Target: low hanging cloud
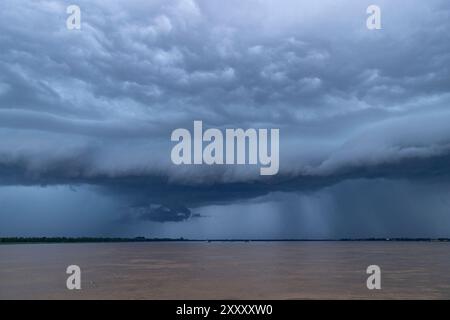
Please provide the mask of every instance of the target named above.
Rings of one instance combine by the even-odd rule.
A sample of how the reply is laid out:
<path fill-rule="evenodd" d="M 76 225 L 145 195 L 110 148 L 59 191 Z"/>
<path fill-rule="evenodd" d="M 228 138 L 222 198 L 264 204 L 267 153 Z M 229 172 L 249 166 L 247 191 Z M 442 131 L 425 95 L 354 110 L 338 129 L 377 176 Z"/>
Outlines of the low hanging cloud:
<path fill-rule="evenodd" d="M 88 184 L 101 186 L 105 192 L 130 198 L 130 206 L 140 204 L 142 219 L 179 221 L 190 217 L 189 209 L 179 211 L 165 206 L 173 201 L 190 208 L 212 203 L 224 203 L 278 191 L 315 190 L 351 179 L 370 178 L 399 179 L 448 179 L 450 150 L 450 40 L 450 6 L 446 0 L 416 1 L 401 4 L 378 0 L 383 16 L 383 30 L 370 31 L 365 28 L 366 9 L 370 2 L 353 0 L 340 3 L 338 11 L 334 1 L 324 1 L 319 5 L 304 1 L 229 1 L 226 6 L 219 0 L 123 1 L 78 1 L 82 14 L 82 30 L 67 30 L 65 25 L 67 1 L 22 1 L 4 0 L 0 5 L 0 135 L 0 185 L 65 185 Z M 177 128 L 192 128 L 193 120 L 202 120 L 206 126 L 221 128 L 280 128 L 280 173 L 273 178 L 261 177 L 252 166 L 174 166 L 170 160 L 170 132 Z M 148 209 L 155 204 L 160 205 L 159 209 Z"/>

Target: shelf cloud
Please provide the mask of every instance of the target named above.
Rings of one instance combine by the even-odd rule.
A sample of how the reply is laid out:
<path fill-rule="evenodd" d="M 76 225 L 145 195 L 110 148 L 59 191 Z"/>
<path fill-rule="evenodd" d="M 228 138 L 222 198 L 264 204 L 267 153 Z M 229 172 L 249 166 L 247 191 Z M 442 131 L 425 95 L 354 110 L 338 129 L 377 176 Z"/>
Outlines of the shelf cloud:
<path fill-rule="evenodd" d="M 66 1 L 25 1 L 3 0 L 0 5 L 0 157 L 0 190 L 18 186 L 33 188 L 65 186 L 93 186 L 92 192 L 121 201 L 124 214 L 145 221 L 182 223 L 192 219 L 207 220 L 200 212 L 214 205 L 232 206 L 247 201 L 267 201 L 275 194 L 307 194 L 333 191 L 336 197 L 345 197 L 340 187 L 355 183 L 407 183 L 412 187 L 432 184 L 434 190 L 444 190 L 449 183 L 450 139 L 450 4 L 443 0 L 401 2 L 377 1 L 382 11 L 382 30 L 366 29 L 366 9 L 372 1 L 321 1 L 320 5 L 305 1 L 281 0 L 221 1 L 217 0 L 77 1 L 82 13 L 81 30 L 67 30 Z M 280 128 L 280 167 L 277 176 L 261 177 L 257 166 L 206 165 L 176 166 L 170 161 L 170 133 L 177 128 L 192 128 L 194 120 L 201 120 L 206 128 Z M 405 220 L 407 204 L 399 200 L 393 215 Z M 418 206 L 429 201 L 430 194 L 424 191 L 412 199 Z M 285 211 L 293 211 L 292 206 L 278 200 Z M 347 205 L 339 205 L 332 210 L 349 210 Z M 354 188 L 352 192 L 367 192 L 366 188 Z M 403 233 L 400 227 L 392 232 Z"/>

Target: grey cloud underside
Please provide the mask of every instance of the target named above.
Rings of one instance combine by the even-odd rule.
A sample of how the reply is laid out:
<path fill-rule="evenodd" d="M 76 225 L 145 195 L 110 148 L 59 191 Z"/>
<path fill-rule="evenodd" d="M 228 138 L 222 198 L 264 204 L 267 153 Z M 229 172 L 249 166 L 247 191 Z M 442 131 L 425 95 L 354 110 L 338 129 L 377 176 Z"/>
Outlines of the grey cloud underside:
<path fill-rule="evenodd" d="M 338 173 L 325 176 L 297 176 L 293 177 L 281 176 L 257 182 L 223 183 L 217 183 L 194 185 L 179 184 L 168 181 L 167 177 L 145 176 L 126 176 L 114 178 L 109 177 L 81 178 L 61 178 L 69 168 L 67 163 L 61 164 L 61 172 L 55 171 L 46 173 L 45 178 L 25 177 L 23 168 L 17 167 L 0 167 L 3 185 L 38 185 L 66 184 L 70 185 L 89 184 L 98 186 L 101 192 L 126 199 L 132 208 L 138 208 L 141 218 L 159 221 L 164 212 L 149 208 L 150 204 L 162 205 L 167 211 L 169 221 L 179 216 L 181 220 L 190 217 L 190 212 L 186 207 L 193 208 L 216 204 L 222 204 L 254 198 L 266 195 L 272 192 L 313 192 L 323 188 L 335 185 L 347 180 L 376 179 L 406 180 L 411 182 L 442 183 L 450 183 L 450 172 L 449 167 L 450 153 L 445 155 L 422 159 L 416 158 L 388 165 L 366 166 L 347 168 Z"/>
<path fill-rule="evenodd" d="M 348 180 L 367 178 L 419 181 L 448 181 L 450 149 L 450 4 L 444 0 L 404 2 L 378 1 L 383 13 L 383 30 L 372 32 L 365 28 L 365 10 L 371 1 L 345 1 L 336 6 L 334 1 L 324 1 L 317 5 L 307 1 L 228 1 L 226 6 L 220 1 L 78 1 L 82 11 L 82 31 L 70 31 L 65 29 L 66 3 L 58 1 L 6 1 L 0 3 L 0 144 L 0 185 L 97 185 L 100 191 L 126 198 L 130 207 L 139 208 L 141 219 L 179 221 L 192 214 L 184 209 L 257 197 L 275 191 L 312 191 Z M 192 128 L 192 120 L 202 120 L 207 127 L 280 128 L 280 174 L 275 177 L 260 177 L 256 167 L 245 168 L 225 166 L 177 167 L 170 163 L 170 132 L 178 127 Z"/>

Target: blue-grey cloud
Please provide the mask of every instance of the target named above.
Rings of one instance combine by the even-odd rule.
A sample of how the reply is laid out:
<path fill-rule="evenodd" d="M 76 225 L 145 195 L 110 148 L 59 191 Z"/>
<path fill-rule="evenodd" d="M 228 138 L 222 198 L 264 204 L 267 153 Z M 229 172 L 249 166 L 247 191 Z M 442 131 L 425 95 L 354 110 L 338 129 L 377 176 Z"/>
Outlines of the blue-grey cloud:
<path fill-rule="evenodd" d="M 0 7 L 0 135 L 0 185 L 98 185 L 104 193 L 124 198 L 131 207 L 138 205 L 144 208 L 173 202 L 189 208 L 254 198 L 276 192 L 304 192 L 317 190 L 354 179 L 378 178 L 394 180 L 405 179 L 417 182 L 438 179 L 448 181 L 448 159 L 450 155 L 450 91 L 450 18 L 450 5 L 444 0 L 404 2 L 378 1 L 382 11 L 382 30 L 370 31 L 365 28 L 366 8 L 372 1 L 326 1 L 316 4 L 305 1 L 227 1 L 210 0 L 130 1 L 77 1 L 82 11 L 82 30 L 66 30 L 66 1 L 24 1 L 3 0 Z M 170 131 L 180 127 L 191 128 L 193 120 L 201 120 L 209 127 L 261 127 L 280 128 L 280 174 L 272 178 L 261 177 L 255 168 L 226 166 L 176 167 L 170 161 Z M 142 219 L 164 220 L 161 212 L 151 209 Z M 168 210 L 167 221 L 179 212 Z"/>

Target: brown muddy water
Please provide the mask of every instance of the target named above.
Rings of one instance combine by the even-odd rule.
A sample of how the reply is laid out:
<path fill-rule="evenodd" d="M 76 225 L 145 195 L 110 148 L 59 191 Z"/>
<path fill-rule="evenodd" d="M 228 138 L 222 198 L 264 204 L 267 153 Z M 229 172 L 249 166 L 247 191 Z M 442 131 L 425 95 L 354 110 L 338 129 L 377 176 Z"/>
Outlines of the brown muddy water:
<path fill-rule="evenodd" d="M 157 242 L 153 243 L 57 244 L 0 245 L 0 299 L 250 299 L 450 299 L 450 243 L 426 242 L 255 242 L 246 243 L 214 242 Z M 81 290 L 70 291 L 66 287 L 66 268 L 70 265 L 78 265 L 81 269 Z M 374 264 L 381 268 L 381 290 L 368 290 L 366 286 L 366 267 Z"/>

